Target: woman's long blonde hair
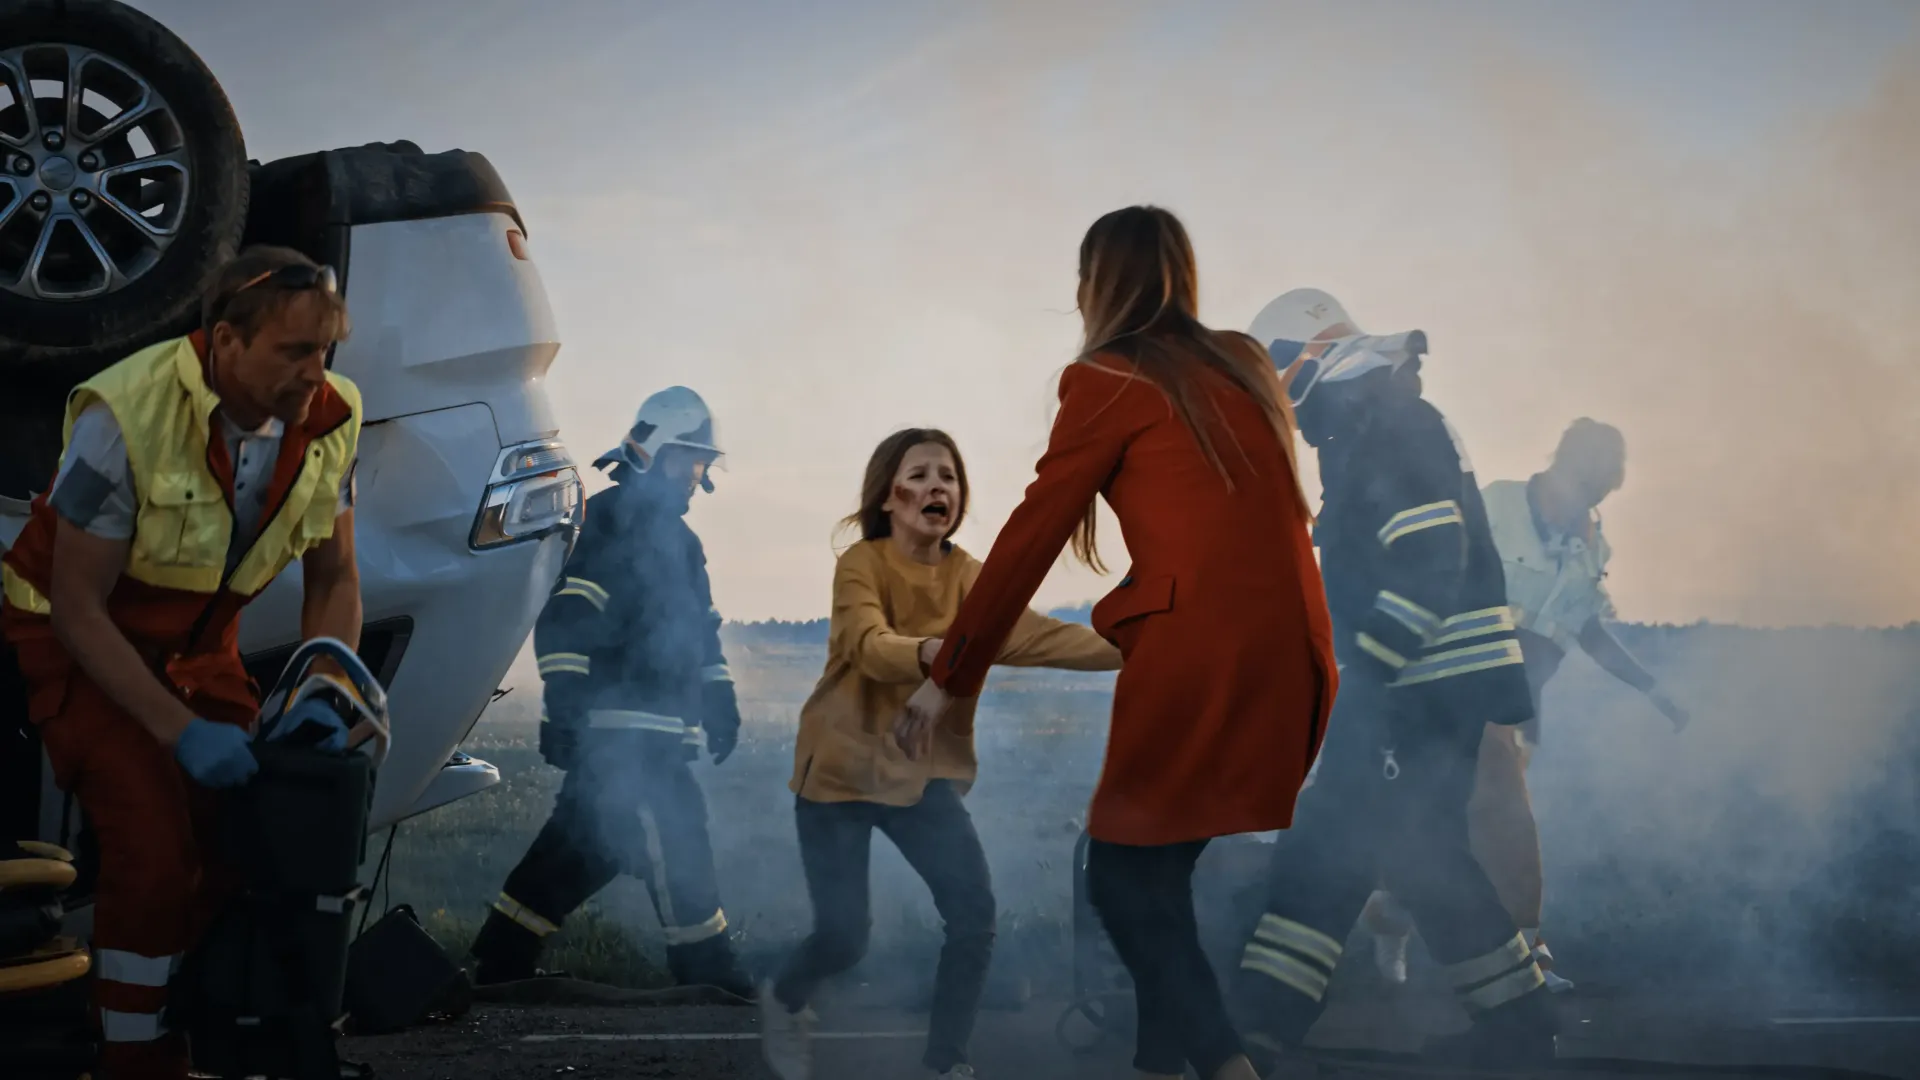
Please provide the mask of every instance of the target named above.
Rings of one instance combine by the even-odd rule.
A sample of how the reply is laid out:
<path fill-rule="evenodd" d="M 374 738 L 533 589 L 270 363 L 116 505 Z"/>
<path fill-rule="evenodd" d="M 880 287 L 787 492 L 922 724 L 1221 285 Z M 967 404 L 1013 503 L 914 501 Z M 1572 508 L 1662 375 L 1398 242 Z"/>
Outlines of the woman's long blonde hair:
<path fill-rule="evenodd" d="M 1232 490 L 1232 477 L 1214 442 L 1213 427 L 1224 431 L 1244 460 L 1253 465 L 1201 380 L 1202 371 L 1211 369 L 1251 396 L 1267 416 L 1281 446 L 1303 517 L 1312 520 L 1297 474 L 1294 422 L 1283 379 L 1263 347 L 1244 334 L 1210 329 L 1198 320 L 1197 266 L 1189 236 L 1177 217 L 1163 208 L 1143 205 L 1124 208 L 1102 216 L 1089 229 L 1080 247 L 1078 304 L 1086 332 L 1076 363 L 1092 363 L 1097 354 L 1118 355 L 1131 363 L 1131 376 L 1148 380 L 1159 388 L 1194 435 L 1202 451 Z M 1090 504 L 1072 539 L 1073 554 L 1084 564 L 1102 574 L 1106 569 L 1097 551 L 1097 502 Z"/>

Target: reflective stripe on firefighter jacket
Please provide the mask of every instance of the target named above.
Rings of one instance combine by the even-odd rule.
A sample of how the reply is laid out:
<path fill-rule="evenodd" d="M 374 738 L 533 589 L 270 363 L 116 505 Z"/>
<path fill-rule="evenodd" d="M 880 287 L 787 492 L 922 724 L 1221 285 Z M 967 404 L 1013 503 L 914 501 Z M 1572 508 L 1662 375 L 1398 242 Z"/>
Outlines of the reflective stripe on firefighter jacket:
<path fill-rule="evenodd" d="M 579 542 L 534 627 L 535 658 L 544 683 L 545 720 L 573 728 L 649 732 L 692 747 L 703 743 L 702 710 L 708 683 L 732 681 L 719 639 L 721 619 L 713 605 L 702 543 L 680 514 L 653 503 L 643 491 L 619 483 L 588 500 Z"/>
<path fill-rule="evenodd" d="M 227 557 L 234 530 L 232 503 L 233 468 L 213 415 L 219 401 L 206 380 L 203 339 L 197 334 L 145 348 L 79 385 L 68 396 L 65 431 L 69 437 L 78 414 L 97 401 L 110 408 L 123 434 L 136 501 L 135 528 L 123 577 L 109 601 L 109 615 L 137 647 L 175 653 L 225 650 L 240 608 L 290 564 L 333 535 L 341 483 L 355 458 L 361 418 L 360 395 L 350 380 L 329 372 L 303 423 L 287 426 L 264 504 L 267 516 L 251 545 L 228 574 Z M 10 634 L 33 633 L 34 616 L 43 624 L 51 609 L 48 597 L 56 516 L 43 493 L 32 504 L 31 518 L 5 559 L 4 587 Z M 202 632 L 195 642 L 185 640 L 196 626 Z"/>
<path fill-rule="evenodd" d="M 1614 610 L 1603 581 L 1611 552 L 1602 531 L 1598 513 L 1593 513 L 1590 538 L 1554 534 L 1539 522 L 1530 502 L 1527 481 L 1496 481 L 1483 488 L 1483 497 L 1494 538 L 1502 557 L 1509 604 L 1518 626 L 1553 641 L 1563 650 L 1570 649 L 1582 628 L 1595 618 L 1612 618 Z"/>
<path fill-rule="evenodd" d="M 1320 449 L 1324 504 L 1316 529 L 1340 662 L 1348 673 L 1375 679 L 1432 701 L 1445 714 L 1469 722 L 1522 723 L 1533 715 L 1520 649 L 1507 605 L 1503 572 L 1468 456 L 1446 419 L 1425 399 L 1409 398 L 1385 403 L 1362 430 Z"/>

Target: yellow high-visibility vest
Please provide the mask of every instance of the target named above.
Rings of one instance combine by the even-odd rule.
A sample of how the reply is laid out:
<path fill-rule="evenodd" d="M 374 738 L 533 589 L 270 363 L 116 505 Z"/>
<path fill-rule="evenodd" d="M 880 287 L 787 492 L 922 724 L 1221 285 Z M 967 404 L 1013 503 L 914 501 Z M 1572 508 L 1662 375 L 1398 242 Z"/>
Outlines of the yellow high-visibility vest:
<path fill-rule="evenodd" d="M 209 445 L 217 435 L 213 414 L 220 401 L 207 384 L 198 352 L 190 338 L 177 338 L 142 350 L 77 386 L 68 399 L 63 439 L 70 440 L 73 424 L 81 412 L 98 401 L 111 409 L 123 434 L 136 503 L 135 525 L 125 575 L 155 587 L 207 594 L 221 590 L 234 525 L 230 492 L 210 467 Z M 260 591 L 291 563 L 332 535 L 341 485 L 355 458 L 362 413 L 360 393 L 350 380 L 329 371 L 326 382 L 344 407 L 310 417 L 305 430 L 287 427 L 280 453 L 297 452 L 303 456 L 289 485 L 271 491 L 265 505 L 270 514 L 225 584 L 229 591 L 248 597 Z M 42 614 L 49 610 L 45 597 L 10 566 L 7 570 L 7 599 L 23 610 Z"/>

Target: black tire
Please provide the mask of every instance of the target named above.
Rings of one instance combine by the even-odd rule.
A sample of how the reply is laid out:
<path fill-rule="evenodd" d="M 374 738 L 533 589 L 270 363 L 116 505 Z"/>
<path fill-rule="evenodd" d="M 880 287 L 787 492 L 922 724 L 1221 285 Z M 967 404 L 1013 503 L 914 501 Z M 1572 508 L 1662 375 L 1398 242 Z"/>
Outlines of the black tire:
<path fill-rule="evenodd" d="M 119 288 L 88 299 L 41 299 L 0 288 L 0 376 L 62 389 L 150 343 L 181 334 L 197 325 L 201 300 L 221 266 L 236 254 L 247 215 L 249 189 L 245 145 L 235 113 L 214 75 L 185 43 L 151 18 L 115 0 L 6 0 L 7 13 L 0 21 L 0 52 L 46 42 L 99 52 L 138 75 L 168 104 L 188 169 L 183 207 L 174 237 L 143 272 Z M 14 157 L 14 147 L 0 142 L 0 157 Z"/>

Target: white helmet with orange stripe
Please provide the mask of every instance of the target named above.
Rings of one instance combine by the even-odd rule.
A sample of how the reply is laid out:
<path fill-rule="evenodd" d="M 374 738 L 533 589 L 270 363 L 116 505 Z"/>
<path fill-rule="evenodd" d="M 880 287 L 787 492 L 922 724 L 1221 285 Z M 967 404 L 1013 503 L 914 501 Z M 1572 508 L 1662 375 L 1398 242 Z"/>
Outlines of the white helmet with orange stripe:
<path fill-rule="evenodd" d="M 1289 398 L 1297 408 L 1319 384 L 1347 381 L 1381 368 L 1395 368 L 1425 353 L 1428 345 L 1423 330 L 1385 336 L 1363 334 L 1337 299 L 1320 289 L 1299 288 L 1277 297 L 1255 317 L 1248 332 L 1266 348 L 1277 366 L 1284 371 L 1299 365 L 1289 385 Z"/>
<path fill-rule="evenodd" d="M 647 473 L 662 448 L 669 446 L 679 446 L 711 455 L 713 464 L 719 466 L 724 453 L 716 436 L 711 410 L 696 392 L 684 386 L 674 386 L 653 394 L 644 401 L 628 434 L 620 445 L 600 456 L 594 463 L 597 468 L 617 463 L 626 465 L 637 473 Z M 710 476 L 702 479 L 702 487 L 709 492 L 713 490 Z"/>

